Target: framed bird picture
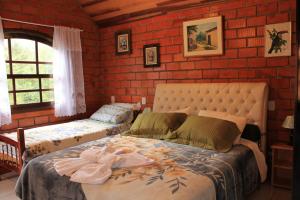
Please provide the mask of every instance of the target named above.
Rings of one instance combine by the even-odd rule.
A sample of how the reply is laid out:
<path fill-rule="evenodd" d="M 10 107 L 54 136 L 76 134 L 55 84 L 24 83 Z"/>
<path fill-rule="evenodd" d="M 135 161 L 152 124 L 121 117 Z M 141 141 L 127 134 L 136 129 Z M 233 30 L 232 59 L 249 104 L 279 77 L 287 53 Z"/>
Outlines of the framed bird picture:
<path fill-rule="evenodd" d="M 291 22 L 286 22 L 284 23 L 274 24 L 270 24 L 265 26 L 265 57 L 290 56 L 291 56 L 291 35 L 292 37 L 291 30 Z"/>

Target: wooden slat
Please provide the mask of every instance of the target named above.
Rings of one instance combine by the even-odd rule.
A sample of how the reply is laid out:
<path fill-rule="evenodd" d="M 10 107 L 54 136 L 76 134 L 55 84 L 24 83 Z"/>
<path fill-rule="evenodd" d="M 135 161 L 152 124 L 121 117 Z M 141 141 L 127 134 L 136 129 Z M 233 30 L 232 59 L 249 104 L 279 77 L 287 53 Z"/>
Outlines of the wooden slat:
<path fill-rule="evenodd" d="M 211 3 L 212 2 L 224 2 L 224 0 L 79 0 L 85 12 L 87 12 L 98 25 L 102 26 L 106 26 L 123 23 L 136 20 L 158 15 L 164 14 L 171 11 L 193 7 Z"/>
<path fill-rule="evenodd" d="M 157 7 L 157 3 L 165 2 L 167 0 L 151 0 L 146 3 L 133 5 L 126 8 L 123 8 L 122 10 L 110 13 L 103 15 L 99 15 L 92 18 L 96 21 L 98 21 L 103 20 L 111 18 L 122 15 L 127 14 L 128 14 L 141 11 L 146 10 Z"/>
<path fill-rule="evenodd" d="M 112 9 L 116 9 L 120 8 L 121 10 L 133 6 L 139 5 L 145 3 L 145 0 L 136 0 L 132 1 L 122 0 L 123 1 L 117 0 L 110 0 L 102 2 L 101 2 L 94 4 L 90 6 L 84 7 L 84 9 L 87 13 L 91 14 L 95 14 L 100 11 L 103 10 Z"/>
<path fill-rule="evenodd" d="M 102 2 L 107 1 L 109 0 L 80 0 L 80 2 L 83 7 L 88 6 L 89 6 Z"/>

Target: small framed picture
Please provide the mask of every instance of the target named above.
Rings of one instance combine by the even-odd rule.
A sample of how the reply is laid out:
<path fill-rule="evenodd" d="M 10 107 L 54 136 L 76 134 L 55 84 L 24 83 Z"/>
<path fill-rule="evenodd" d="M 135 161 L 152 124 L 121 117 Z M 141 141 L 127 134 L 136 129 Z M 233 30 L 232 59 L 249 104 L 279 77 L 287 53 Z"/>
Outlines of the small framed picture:
<path fill-rule="evenodd" d="M 130 54 L 132 50 L 131 47 L 131 30 L 122 30 L 124 31 L 119 31 L 115 33 L 115 37 L 116 51 L 116 55 L 129 54 Z"/>
<path fill-rule="evenodd" d="M 291 22 L 284 22 L 286 23 L 270 24 L 265 26 L 265 57 L 290 56 L 291 56 L 291 36 L 292 38 L 291 29 Z"/>
<path fill-rule="evenodd" d="M 143 51 L 144 63 L 144 67 L 159 67 L 160 65 L 160 45 L 158 43 L 154 44 L 144 45 Z"/>
<path fill-rule="evenodd" d="M 223 37 L 222 20 L 222 16 L 217 16 L 219 17 L 215 17 L 197 20 L 189 21 L 183 23 L 184 55 L 185 57 L 192 56 L 218 55 L 223 54 Z"/>

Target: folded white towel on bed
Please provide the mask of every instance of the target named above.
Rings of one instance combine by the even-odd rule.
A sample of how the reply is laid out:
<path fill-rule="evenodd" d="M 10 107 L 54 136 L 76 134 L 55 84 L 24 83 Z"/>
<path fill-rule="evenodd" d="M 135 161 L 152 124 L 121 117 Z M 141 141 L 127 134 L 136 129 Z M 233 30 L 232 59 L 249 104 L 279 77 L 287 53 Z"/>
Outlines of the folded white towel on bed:
<path fill-rule="evenodd" d="M 84 151 L 80 154 L 79 158 L 68 158 L 58 159 L 54 160 L 54 167 L 58 174 L 62 176 L 64 175 L 69 176 L 71 181 L 80 183 L 97 184 L 101 184 L 105 182 L 112 174 L 112 169 L 121 168 L 138 167 L 152 164 L 154 161 L 137 152 L 133 152 L 126 148 L 113 149 L 110 145 L 107 145 L 103 147 L 92 147 Z"/>

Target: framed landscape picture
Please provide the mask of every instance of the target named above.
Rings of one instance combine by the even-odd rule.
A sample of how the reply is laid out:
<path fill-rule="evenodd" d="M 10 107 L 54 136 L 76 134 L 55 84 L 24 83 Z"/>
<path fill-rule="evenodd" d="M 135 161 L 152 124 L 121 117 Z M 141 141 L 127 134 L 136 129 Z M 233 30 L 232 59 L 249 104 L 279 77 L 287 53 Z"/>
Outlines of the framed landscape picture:
<path fill-rule="evenodd" d="M 131 47 L 131 30 L 122 30 L 124 31 L 119 31 L 115 33 L 115 37 L 116 51 L 116 55 L 129 54 L 130 54 L 132 50 Z"/>
<path fill-rule="evenodd" d="M 188 21 L 183 23 L 184 50 L 184 56 L 190 56 L 213 55 L 219 55 L 223 54 L 223 36 L 222 19 L 222 15 L 217 17 L 209 18 L 198 20 Z"/>
<path fill-rule="evenodd" d="M 144 67 L 156 67 L 160 66 L 160 45 L 158 43 L 154 44 L 144 45 L 143 51 L 144 63 Z"/>
<path fill-rule="evenodd" d="M 291 35 L 292 37 L 291 30 L 291 22 L 286 22 L 284 23 L 266 25 L 265 28 L 265 57 L 290 56 L 291 56 Z"/>

